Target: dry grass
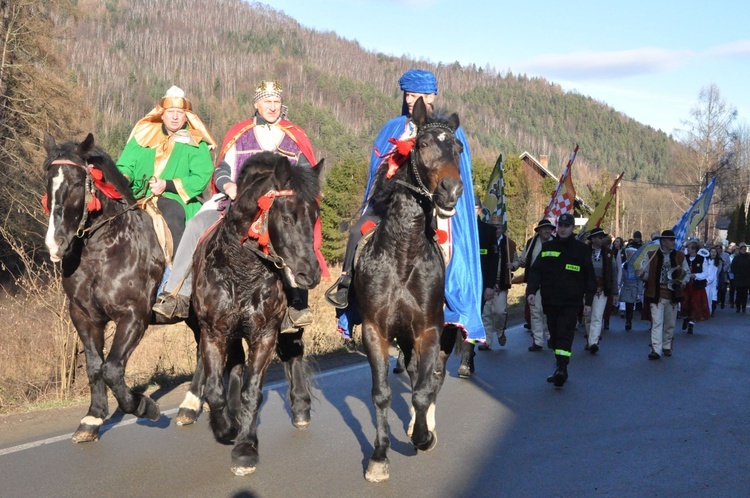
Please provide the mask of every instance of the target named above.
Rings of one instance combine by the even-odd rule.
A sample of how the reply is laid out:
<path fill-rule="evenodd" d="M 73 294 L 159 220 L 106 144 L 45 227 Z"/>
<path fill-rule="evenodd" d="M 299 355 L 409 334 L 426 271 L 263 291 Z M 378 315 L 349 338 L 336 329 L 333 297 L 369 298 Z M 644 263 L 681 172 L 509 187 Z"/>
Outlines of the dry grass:
<path fill-rule="evenodd" d="M 85 370 L 85 361 L 80 343 L 75 353 L 62 343 L 76 338 L 65 312 L 62 319 L 50 308 L 49 303 L 59 301 L 62 295 L 0 297 L 0 313 L 3 317 L 0 328 L 3 339 L 0 346 L 0 413 L 28 410 L 51 404 L 59 404 L 86 400 L 88 396 L 88 383 Z M 126 374 L 128 384 L 142 388 L 155 384 L 164 385 L 180 383 L 189 379 L 194 369 L 196 347 L 192 332 L 188 327 L 181 323 L 167 326 L 151 326 L 130 359 Z M 343 342 L 336 330 L 335 310 L 324 301 L 324 293 L 333 281 L 326 281 L 310 292 L 309 303 L 317 320 L 304 334 L 307 354 L 319 356 L 343 350 Z M 515 285 L 508 296 L 509 325 L 523 321 L 523 301 L 524 285 Z M 61 365 L 70 365 L 72 355 L 76 356 L 72 379 L 65 379 Z M 107 330 L 107 347 L 111 343 L 114 327 L 111 323 Z M 332 275 L 338 275 L 338 268 L 331 268 Z M 60 289 L 50 289 L 51 294 Z"/>

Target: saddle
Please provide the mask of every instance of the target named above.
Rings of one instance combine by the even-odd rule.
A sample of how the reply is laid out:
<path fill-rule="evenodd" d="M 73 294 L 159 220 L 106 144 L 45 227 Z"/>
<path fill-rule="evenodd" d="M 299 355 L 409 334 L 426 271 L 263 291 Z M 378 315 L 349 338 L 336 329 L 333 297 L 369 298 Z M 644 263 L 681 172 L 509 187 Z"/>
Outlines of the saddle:
<path fill-rule="evenodd" d="M 164 253 L 168 265 L 171 266 L 172 262 L 173 246 L 173 241 L 171 232 L 161 212 L 157 206 L 157 197 L 150 196 L 137 201 L 139 207 L 143 210 L 151 217 L 153 224 L 160 246 Z"/>

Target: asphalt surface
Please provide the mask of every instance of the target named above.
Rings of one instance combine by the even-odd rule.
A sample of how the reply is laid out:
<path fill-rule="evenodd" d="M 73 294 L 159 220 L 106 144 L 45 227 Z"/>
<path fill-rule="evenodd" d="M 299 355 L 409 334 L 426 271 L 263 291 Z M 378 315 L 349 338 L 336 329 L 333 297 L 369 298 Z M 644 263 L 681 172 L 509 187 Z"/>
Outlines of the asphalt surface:
<path fill-rule="evenodd" d="M 507 346 L 476 354 L 477 373 L 469 380 L 457 379 L 458 357 L 449 360 L 449 375 L 437 401 L 437 448 L 417 455 L 404 432 L 409 420 L 407 375 L 390 375 L 394 396 L 391 415 L 390 481 L 368 484 L 363 476 L 374 438 L 369 366 L 362 362 L 318 373 L 313 422 L 308 430 L 300 431 L 291 426 L 284 381 L 268 382 L 259 430 L 261 461 L 254 475 L 237 477 L 229 472 L 231 447 L 214 442 L 204 413 L 193 427 L 176 427 L 172 423 L 184 386 L 159 399 L 163 416 L 154 423 L 115 413 L 107 423 L 98 442 L 76 445 L 69 438 L 85 411 L 85 406 L 33 415 L 6 416 L 0 419 L 0 496 L 69 496 L 202 496 L 223 497 L 352 496 L 467 497 L 490 496 L 605 496 L 628 497 L 665 496 L 750 496 L 750 405 L 748 401 L 750 319 L 727 308 L 710 321 L 697 324 L 694 335 L 677 330 L 673 357 L 649 362 L 648 322 L 636 322 L 632 332 L 624 332 L 622 319 L 614 317 L 596 356 L 583 351 L 582 331 L 576 336 L 568 383 L 559 391 L 544 380 L 554 366 L 552 351 L 527 352 L 531 340 L 521 325 L 509 329 Z"/>

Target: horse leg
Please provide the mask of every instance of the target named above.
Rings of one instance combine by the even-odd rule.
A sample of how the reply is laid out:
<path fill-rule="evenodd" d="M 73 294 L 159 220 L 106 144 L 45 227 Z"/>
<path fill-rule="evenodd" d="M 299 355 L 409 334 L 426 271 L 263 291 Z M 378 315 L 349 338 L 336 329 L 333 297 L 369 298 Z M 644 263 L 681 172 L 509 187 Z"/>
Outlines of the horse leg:
<path fill-rule="evenodd" d="M 242 476 L 250 474 L 254 472 L 259 461 L 257 430 L 258 420 L 258 413 L 263 400 L 263 380 L 267 369 L 270 363 L 276 340 L 276 334 L 274 333 L 253 342 L 248 363 L 248 376 L 241 393 L 242 403 L 239 416 L 240 431 L 237 436 L 231 456 L 232 457 L 231 470 L 235 475 Z"/>
<path fill-rule="evenodd" d="M 435 432 L 435 406 L 437 394 L 444 378 L 445 369 L 441 368 L 440 353 L 437 334 L 427 331 L 422 333 L 420 338 L 415 343 L 415 349 L 418 360 L 414 375 L 412 401 L 412 417 L 408 433 L 417 449 L 423 451 L 429 451 L 437 444 L 437 438 Z"/>
<path fill-rule="evenodd" d="M 210 333 L 208 327 L 202 327 L 200 347 L 205 375 L 205 396 L 210 408 L 209 419 L 210 425 L 216 440 L 223 443 L 233 440 L 237 433 L 237 428 L 228 412 L 223 373 L 226 361 L 226 334 L 214 331 Z"/>
<path fill-rule="evenodd" d="M 133 392 L 126 384 L 124 378 L 126 366 L 129 358 L 143 337 L 150 315 L 145 313 L 140 316 L 133 315 L 121 317 L 117 324 L 111 350 L 102 368 L 104 380 L 110 388 L 118 402 L 119 408 L 125 413 L 152 420 L 158 420 L 160 416 L 159 405 L 147 395 Z"/>
<path fill-rule="evenodd" d="M 202 392 L 205 382 L 205 375 L 200 348 L 200 329 L 193 311 L 185 322 L 193 332 L 196 342 L 196 366 L 189 389 L 179 407 L 179 410 L 175 418 L 175 424 L 179 426 L 194 424 L 196 420 L 201 407 L 201 398 Z"/>
<path fill-rule="evenodd" d="M 302 339 L 302 331 L 294 333 L 279 334 L 276 351 L 284 366 L 286 378 L 289 385 L 289 401 L 293 417 L 292 423 L 296 428 L 305 429 L 309 426 L 311 417 L 310 413 L 312 397 L 310 387 L 310 380 L 311 374 L 309 366 L 304 358 L 304 343 Z"/>
<path fill-rule="evenodd" d="M 376 417 L 376 436 L 373 453 L 370 458 L 364 477 L 371 482 L 380 482 L 389 478 L 389 462 L 387 456 L 387 451 L 390 445 L 387 412 L 391 404 L 392 394 L 388 381 L 389 359 L 388 351 L 389 341 L 385 333 L 382 333 L 369 323 L 364 323 L 362 331 L 364 348 L 371 368 L 373 385 L 372 390 L 372 396 Z M 412 361 L 416 360 L 412 357 Z"/>
<path fill-rule="evenodd" d="M 71 305 L 70 310 L 70 316 L 84 347 L 88 380 L 90 389 L 90 404 L 87 414 L 80 422 L 79 426 L 72 437 L 73 442 L 78 443 L 94 441 L 98 440 L 99 430 L 108 414 L 108 407 L 106 387 L 102 374 L 104 338 L 103 326 L 96 325 L 81 311 Z"/>

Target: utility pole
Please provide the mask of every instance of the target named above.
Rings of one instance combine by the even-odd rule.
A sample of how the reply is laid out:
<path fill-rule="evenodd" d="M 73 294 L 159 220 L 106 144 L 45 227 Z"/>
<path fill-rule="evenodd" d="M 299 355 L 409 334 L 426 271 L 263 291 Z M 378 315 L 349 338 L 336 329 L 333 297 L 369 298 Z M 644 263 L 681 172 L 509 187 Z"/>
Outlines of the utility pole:
<path fill-rule="evenodd" d="M 619 214 L 620 196 L 620 190 L 622 182 L 619 182 L 616 187 L 615 194 L 615 236 L 620 236 L 620 218 Z"/>

